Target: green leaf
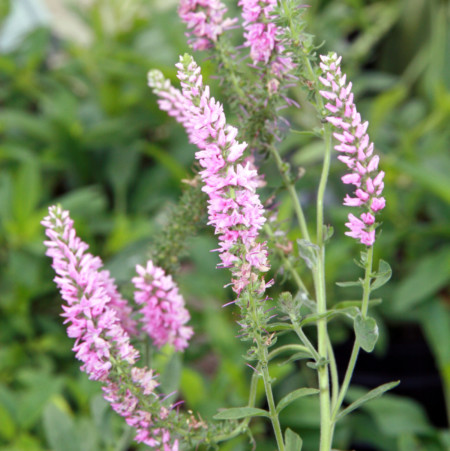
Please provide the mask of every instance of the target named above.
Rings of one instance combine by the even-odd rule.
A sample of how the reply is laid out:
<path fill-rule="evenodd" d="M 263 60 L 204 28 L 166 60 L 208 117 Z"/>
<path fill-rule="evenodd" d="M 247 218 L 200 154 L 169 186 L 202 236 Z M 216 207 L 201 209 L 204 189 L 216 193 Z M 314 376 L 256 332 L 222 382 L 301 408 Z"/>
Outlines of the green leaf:
<path fill-rule="evenodd" d="M 7 441 L 11 441 L 15 437 L 16 433 L 16 426 L 12 417 L 10 413 L 5 407 L 0 404 L 0 438 L 1 438 Z"/>
<path fill-rule="evenodd" d="M 392 270 L 389 264 L 383 260 L 380 260 L 378 270 L 376 274 L 374 275 L 375 279 L 371 284 L 371 291 L 373 291 L 381 287 L 387 283 L 390 279 L 392 275 Z"/>
<path fill-rule="evenodd" d="M 162 373 L 161 380 L 161 387 L 163 392 L 167 394 L 171 393 L 178 390 L 180 385 L 182 369 L 182 362 L 180 353 L 174 352 L 167 363 Z"/>
<path fill-rule="evenodd" d="M 371 352 L 373 350 L 376 343 L 378 339 L 378 327 L 376 322 L 374 318 L 369 317 L 363 318 L 361 313 L 355 317 L 354 324 L 354 329 L 357 340 L 362 349 L 363 349 L 367 352 Z"/>
<path fill-rule="evenodd" d="M 336 422 L 345 416 L 358 408 L 369 401 L 379 397 L 384 393 L 394 388 L 399 385 L 400 381 L 394 381 L 389 383 L 384 384 L 368 392 L 357 400 L 352 403 L 338 414 L 336 418 Z"/>
<path fill-rule="evenodd" d="M 230 408 L 222 411 L 213 416 L 214 419 L 219 420 L 235 420 L 249 417 L 260 416 L 271 417 L 268 411 L 262 409 L 251 407 L 238 407 L 236 408 Z"/>
<path fill-rule="evenodd" d="M 49 403 L 44 410 L 43 416 L 44 428 L 48 443 L 53 451 L 80 451 L 80 445 L 72 418 L 63 410 L 58 407 L 53 403 Z"/>
<path fill-rule="evenodd" d="M 345 309 L 351 307 L 356 307 L 361 308 L 362 302 L 361 300 L 345 300 L 347 301 L 342 301 L 337 303 L 334 305 L 334 309 Z M 382 299 L 380 298 L 376 298 L 369 301 L 369 308 L 376 306 L 382 303 Z"/>
<path fill-rule="evenodd" d="M 182 398 L 186 400 L 187 404 L 193 408 L 197 408 L 201 402 L 205 400 L 207 396 L 205 388 L 205 382 L 200 374 L 192 369 L 186 367 L 182 369 L 181 378 L 180 390 L 182 394 Z"/>
<path fill-rule="evenodd" d="M 307 359 L 311 359 L 312 357 L 310 353 L 306 352 L 299 352 L 294 354 L 287 359 L 279 363 L 278 362 L 278 366 L 283 366 L 287 364 L 298 360 Z"/>
<path fill-rule="evenodd" d="M 298 247 L 298 251 L 300 256 L 305 262 L 308 268 L 312 269 L 316 266 L 318 258 L 319 247 L 311 242 L 307 240 L 303 239 L 298 239 L 297 241 Z"/>
<path fill-rule="evenodd" d="M 394 310 L 398 312 L 408 311 L 434 294 L 447 284 L 450 276 L 450 246 L 428 255 L 423 258 L 411 272 L 398 286 L 394 293 L 392 305 Z"/>
<path fill-rule="evenodd" d="M 291 430 L 292 429 L 287 428 L 285 434 L 285 450 L 288 451 L 301 451 L 303 442 L 300 436 Z"/>
<path fill-rule="evenodd" d="M 340 282 L 336 282 L 336 286 L 337 285 L 341 287 L 350 287 L 363 286 L 363 280 L 359 279 L 358 281 L 350 281 Z"/>
<path fill-rule="evenodd" d="M 280 400 L 276 408 L 277 413 L 279 413 L 292 402 L 302 397 L 307 396 L 313 395 L 319 393 L 319 389 L 309 388 L 301 388 L 291 392 Z"/>

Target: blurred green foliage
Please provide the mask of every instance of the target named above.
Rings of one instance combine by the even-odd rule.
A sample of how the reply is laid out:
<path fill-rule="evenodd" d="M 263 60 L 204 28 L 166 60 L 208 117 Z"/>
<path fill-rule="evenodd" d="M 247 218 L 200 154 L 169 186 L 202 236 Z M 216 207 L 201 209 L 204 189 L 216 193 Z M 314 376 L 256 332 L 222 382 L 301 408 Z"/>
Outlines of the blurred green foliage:
<path fill-rule="evenodd" d="M 60 317 L 60 304 L 42 242 L 44 237 L 40 223 L 48 205 L 58 202 L 71 211 L 79 233 L 125 288 L 135 264 L 144 262 L 153 236 L 163 229 L 169 213 L 166 204 L 175 202 L 181 193 L 182 179 L 191 177 L 194 148 L 188 144 L 181 128 L 159 111 L 156 100 L 146 85 L 146 72 L 154 67 L 175 78 L 174 61 L 188 48 L 174 6 L 155 0 L 124 2 L 96 0 L 90 7 L 74 11 L 91 37 L 89 46 L 59 36 L 50 28 L 38 28 L 28 33 L 17 47 L 0 55 L 0 448 L 9 451 L 47 450 L 120 450 L 140 448 L 130 444 L 130 433 L 102 401 L 99 386 L 80 374 Z M 448 6 L 444 0 L 326 0 L 314 2 L 306 15 L 310 30 L 327 49 L 342 53 L 364 117 L 370 121 L 369 132 L 381 155 L 386 177 L 387 208 L 383 214 L 383 231 L 375 249 L 377 257 L 389 261 L 395 273 L 391 282 L 379 291 L 384 301 L 378 311 L 383 336 L 375 348 L 379 355 L 388 352 L 391 342 L 387 331 L 401 324 L 419 324 L 434 355 L 449 406 L 450 398 L 450 327 L 448 282 L 450 274 L 449 218 L 450 214 L 450 128 L 450 78 Z M 232 308 L 220 308 L 232 295 L 222 288 L 228 281 L 226 271 L 216 271 L 215 238 L 206 230 L 190 242 L 190 256 L 183 263 L 178 279 L 192 314 L 197 337 L 184 357 L 186 365 L 182 370 L 180 358 L 165 350 L 154 359 L 162 374 L 163 387 L 169 391 L 178 388 L 188 407 L 212 418 L 219 407 L 245 405 L 251 370 L 244 365 L 242 343 L 234 337 L 238 333 Z M 396 395 L 387 395 L 345 419 L 336 432 L 336 446 L 345 449 L 355 440 L 381 451 L 442 450 L 450 445 L 449 434 L 434 427 L 417 401 Z M 345 213 L 339 204 L 344 189 L 339 180 L 341 166 L 332 167 L 327 221 L 337 229 L 328 251 L 329 292 L 331 299 L 342 300 L 348 293 L 335 286 L 335 281 L 351 279 L 356 246 L 342 235 Z M 306 198 L 314 195 L 322 149 L 307 137 L 293 135 L 285 144 L 293 163 L 307 168 L 300 185 Z M 282 412 L 284 424 L 302 433 L 305 451 L 317 450 L 318 404 L 314 397 L 297 400 Z M 284 383 L 275 385 L 277 398 L 302 385 L 315 386 L 310 373 L 303 366 L 299 376 L 294 364 L 273 367 L 271 375 Z M 261 419 L 254 419 L 258 450 L 272 450 L 273 444 L 267 437 L 267 424 Z M 294 126 L 308 128 L 311 121 L 307 108 L 291 114 Z M 247 450 L 250 446 L 245 436 L 222 446 L 223 450 Z M 346 340 L 340 323 L 331 329 L 337 342 Z M 9 2 L 0 2 L 0 20 L 7 16 Z M 361 396 L 361 389 L 354 387 L 348 401 Z M 289 203 L 282 203 L 281 217 L 289 215 Z"/>

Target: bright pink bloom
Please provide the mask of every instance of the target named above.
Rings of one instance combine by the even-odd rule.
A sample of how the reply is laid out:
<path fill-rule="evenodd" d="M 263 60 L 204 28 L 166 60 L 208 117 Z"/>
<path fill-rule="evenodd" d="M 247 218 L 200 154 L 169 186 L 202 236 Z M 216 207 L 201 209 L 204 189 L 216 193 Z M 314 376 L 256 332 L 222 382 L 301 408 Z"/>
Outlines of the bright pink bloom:
<path fill-rule="evenodd" d="M 341 58 L 334 53 L 328 56 L 321 55 L 320 67 L 324 73 L 318 78 L 326 89 L 318 92 L 329 102 L 324 107 L 333 114 L 327 117 L 327 121 L 341 131 L 332 133 L 338 142 L 334 149 L 341 153 L 337 158 L 349 167 L 350 172 L 342 177 L 343 184 L 353 184 L 356 188 L 354 193 L 357 197 L 351 197 L 347 194 L 344 200 L 344 206 L 363 207 L 365 210 L 358 219 L 353 215 L 349 213 L 349 220 L 346 224 L 350 230 L 347 235 L 357 239 L 363 244 L 370 246 L 375 242 L 375 214 L 385 207 L 385 199 L 380 196 L 384 187 L 383 179 L 384 171 L 378 171 L 379 155 L 372 156 L 374 147 L 373 143 L 369 143 L 369 137 L 367 133 L 368 122 L 361 122 L 361 118 L 353 101 L 352 86 L 351 82 L 346 85 L 346 75 L 341 73 Z"/>
<path fill-rule="evenodd" d="M 243 155 L 246 144 L 236 141 L 237 130 L 227 124 L 222 105 L 210 96 L 209 86 L 204 86 L 199 68 L 193 59 L 189 58 L 177 64 L 184 97 L 192 102 L 190 113 L 196 125 L 192 131 L 191 139 L 199 148 L 196 157 L 203 169 L 200 174 L 205 184 L 203 190 L 209 195 L 209 224 L 213 225 L 219 237 L 219 248 L 223 266 L 232 266 L 234 292 L 239 294 L 248 284 L 257 280 L 259 272 L 266 272 L 269 268 L 266 245 L 257 242 L 259 230 L 265 222 L 264 211 L 258 195 L 255 192 L 261 181 L 256 170 L 250 161 L 244 162 Z"/>
<path fill-rule="evenodd" d="M 192 37 L 189 41 L 194 50 L 204 50 L 213 47 L 219 35 L 232 26 L 238 19 L 224 19 L 223 17 L 228 10 L 220 0 L 181 0 L 178 11 L 180 17 L 190 30 L 187 35 Z"/>
<path fill-rule="evenodd" d="M 103 381 L 104 398 L 111 403 L 114 410 L 126 419 L 127 423 L 136 429 L 135 441 L 144 443 L 151 447 L 157 447 L 162 451 L 175 451 L 179 448 L 177 440 L 171 442 L 169 431 L 159 427 L 149 412 L 142 409 L 140 399 L 146 398 L 146 404 L 152 406 L 152 411 L 159 412 L 159 418 L 167 417 L 167 408 L 161 406 L 159 398 L 153 391 L 159 385 L 152 370 L 132 366 L 139 359 L 139 353 L 131 344 L 126 328 L 134 333 L 136 329 L 136 321 L 124 316 L 131 314 L 131 309 L 118 292 L 114 281 L 106 270 L 102 270 L 101 260 L 87 252 L 89 246 L 77 236 L 68 212 L 54 206 L 49 208 L 49 215 L 41 222 L 46 228 L 46 234 L 49 239 L 44 243 L 47 247 L 46 255 L 53 259 L 52 266 L 56 273 L 55 281 L 66 304 L 62 306 L 64 311 L 65 323 L 69 323 L 67 330 L 68 336 L 75 339 L 74 349 L 77 358 L 83 362 L 81 370 L 87 373 L 90 379 Z M 131 383 L 125 383 L 122 379 L 126 374 Z M 116 371 L 120 365 L 120 374 Z"/>
<path fill-rule="evenodd" d="M 177 351 L 185 349 L 188 345 L 188 341 L 193 334 L 192 328 L 184 325 L 189 321 L 190 317 L 189 313 L 186 309 L 183 297 L 179 294 L 178 289 L 171 276 L 165 274 L 164 270 L 156 266 L 149 260 L 145 268 L 137 264 L 136 270 L 139 276 L 133 278 L 132 281 L 136 288 L 135 295 L 134 293 L 136 303 L 142 306 L 140 312 L 142 316 L 140 320 L 142 324 L 141 327 L 152 339 L 154 344 L 159 348 L 166 344 L 173 345 Z"/>
<path fill-rule="evenodd" d="M 219 252 L 223 267 L 230 267 L 233 274 L 233 289 L 238 294 L 251 282 L 258 282 L 260 289 L 264 286 L 263 280 L 259 273 L 269 270 L 267 258 L 266 244 L 257 242 L 259 230 L 265 222 L 264 211 L 256 190 L 261 184 L 261 179 L 251 161 L 243 157 L 247 144 L 236 141 L 237 129 L 227 124 L 222 105 L 211 96 L 209 87 L 203 85 L 200 69 L 190 56 L 185 56 L 177 66 L 179 70 L 178 77 L 181 81 L 182 91 L 175 94 L 176 89 L 167 84 L 159 73 L 152 71 L 149 77 L 149 83 L 155 94 L 166 99 L 170 96 L 172 109 L 179 110 L 182 104 L 186 109 L 183 116 L 176 116 L 185 127 L 190 141 L 197 145 L 196 157 L 201 168 L 200 175 L 204 183 L 203 191 L 209 195 L 208 210 L 209 224 L 215 226 L 215 232 L 219 237 Z"/>
<path fill-rule="evenodd" d="M 46 234 L 50 240 L 44 242 L 47 247 L 46 255 L 53 259 L 53 267 L 57 275 L 54 280 L 61 292 L 62 297 L 66 303 L 63 307 L 64 313 L 61 315 L 67 319 L 63 323 L 69 323 L 68 330 L 68 335 L 76 340 L 73 348 L 77 358 L 83 362 L 81 369 L 87 373 L 90 379 L 106 381 L 111 367 L 111 357 L 134 364 L 138 357 L 138 352 L 131 346 L 128 335 L 122 326 L 116 311 L 128 311 L 124 305 L 124 301 L 117 292 L 114 283 L 110 278 L 108 272 L 101 270 L 102 264 L 101 259 L 86 252 L 89 247 L 77 237 L 71 220 L 67 211 L 62 211 L 61 207 L 50 207 L 48 216 L 41 222 L 46 228 Z M 111 294 L 115 303 L 111 303 Z"/>

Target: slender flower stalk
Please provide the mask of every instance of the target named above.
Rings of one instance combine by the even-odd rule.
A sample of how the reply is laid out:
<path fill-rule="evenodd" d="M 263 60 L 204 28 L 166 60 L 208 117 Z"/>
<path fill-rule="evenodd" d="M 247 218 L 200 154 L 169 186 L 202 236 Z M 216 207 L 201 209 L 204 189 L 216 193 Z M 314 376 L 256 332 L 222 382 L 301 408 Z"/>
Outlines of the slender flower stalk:
<path fill-rule="evenodd" d="M 136 288 L 135 295 L 135 300 L 138 305 L 142 305 L 140 312 L 141 316 L 140 320 L 142 329 L 152 338 L 154 345 L 160 348 L 166 344 L 173 345 L 176 350 L 180 351 L 184 349 L 188 346 L 188 341 L 193 334 L 192 328 L 185 325 L 191 317 L 186 309 L 183 297 L 179 293 L 178 289 L 171 276 L 165 274 L 164 270 L 156 266 L 150 259 L 145 267 L 138 265 L 136 269 L 138 276 L 133 278 L 132 281 Z"/>
<path fill-rule="evenodd" d="M 355 186 L 354 198 L 347 194 L 344 200 L 344 206 L 363 207 L 364 211 L 358 218 L 350 212 L 346 225 L 350 230 L 345 234 L 358 240 L 368 246 L 372 246 L 375 241 L 375 214 L 385 207 L 385 199 L 381 196 L 384 186 L 383 180 L 384 172 L 378 170 L 379 156 L 373 155 L 374 144 L 370 142 L 367 132 L 368 122 L 362 122 L 361 117 L 356 108 L 352 91 L 352 82 L 346 84 L 346 75 L 342 74 L 340 66 L 341 58 L 334 53 L 327 56 L 321 55 L 320 67 L 323 73 L 319 80 L 325 88 L 319 92 L 328 102 L 324 105 L 330 114 L 326 117 L 327 121 L 340 131 L 332 134 L 339 143 L 334 147 L 340 154 L 337 158 L 348 166 L 350 172 L 342 177 L 343 184 L 351 184 Z"/>
<path fill-rule="evenodd" d="M 178 11 L 181 20 L 185 23 L 190 31 L 185 35 L 192 37 L 188 41 L 194 50 L 204 50 L 213 47 L 217 41 L 219 35 L 231 27 L 236 23 L 237 19 L 232 19 L 228 18 L 224 19 L 227 9 L 223 3 L 219 0 L 181 0 Z"/>

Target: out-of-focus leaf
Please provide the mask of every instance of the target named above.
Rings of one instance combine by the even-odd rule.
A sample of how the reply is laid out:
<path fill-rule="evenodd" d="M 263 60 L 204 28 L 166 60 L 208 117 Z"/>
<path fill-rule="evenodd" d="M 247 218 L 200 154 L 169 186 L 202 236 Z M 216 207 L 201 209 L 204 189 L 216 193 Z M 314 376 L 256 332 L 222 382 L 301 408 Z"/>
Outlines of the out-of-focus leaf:
<path fill-rule="evenodd" d="M 182 360 L 179 352 L 173 352 L 165 367 L 161 377 L 161 383 L 162 391 L 167 394 L 177 391 L 179 387 L 181 379 L 182 369 Z"/>
<path fill-rule="evenodd" d="M 201 402 L 205 401 L 206 395 L 205 384 L 203 379 L 199 373 L 189 368 L 183 368 L 181 379 L 180 390 L 182 394 L 183 399 L 185 399 L 188 406 L 193 409 L 197 408 Z"/>
<path fill-rule="evenodd" d="M 382 433 L 388 436 L 398 437 L 400 435 L 405 433 L 416 434 L 424 434 L 428 433 L 432 430 L 425 413 L 422 407 L 415 401 L 408 398 L 391 395 L 385 395 L 380 398 L 373 400 L 361 407 L 369 413 Z M 364 395 L 364 390 L 354 387 L 349 390 L 347 399 L 356 400 Z"/>
<path fill-rule="evenodd" d="M 11 441 L 16 434 L 16 426 L 14 421 L 10 413 L 4 406 L 0 404 L 0 437 L 4 440 Z"/>
<path fill-rule="evenodd" d="M 301 451 L 302 447 L 302 440 L 300 436 L 291 430 L 292 429 L 287 428 L 285 432 L 285 447 L 286 451 Z"/>
<path fill-rule="evenodd" d="M 392 302 L 392 309 L 396 312 L 401 312 L 409 310 L 415 307 L 421 302 L 432 296 L 441 288 L 448 283 L 450 276 L 450 248 L 446 247 L 426 256 L 422 257 L 410 274 L 402 280 L 395 290 Z"/>
<path fill-rule="evenodd" d="M 352 403 L 338 414 L 336 418 L 339 420 L 345 416 L 358 408 L 369 401 L 377 398 L 387 391 L 392 389 L 399 385 L 400 381 L 396 381 L 384 384 L 376 388 L 371 390 Z"/>
<path fill-rule="evenodd" d="M 76 432 L 75 426 L 73 421 L 66 411 L 63 410 L 53 403 L 49 403 L 45 408 L 43 415 L 43 421 L 45 433 L 49 444 L 53 451 L 81 451 L 79 438 Z"/>

